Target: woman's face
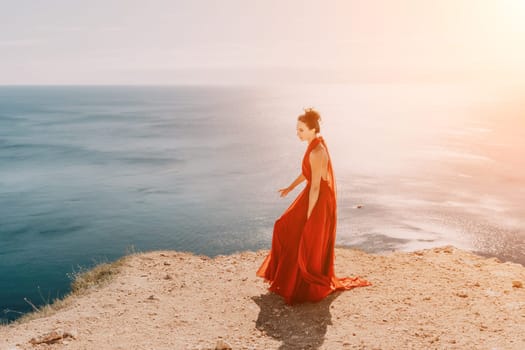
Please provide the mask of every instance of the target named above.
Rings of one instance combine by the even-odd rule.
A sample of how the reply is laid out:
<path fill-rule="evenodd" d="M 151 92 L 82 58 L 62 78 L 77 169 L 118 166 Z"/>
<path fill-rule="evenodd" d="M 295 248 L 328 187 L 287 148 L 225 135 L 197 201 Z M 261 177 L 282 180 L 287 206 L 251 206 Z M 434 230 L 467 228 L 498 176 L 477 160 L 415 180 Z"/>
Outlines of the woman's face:
<path fill-rule="evenodd" d="M 297 126 L 296 131 L 297 129 L 297 135 L 301 141 L 303 141 L 308 140 L 315 136 L 315 128 L 311 129 L 309 129 L 307 125 L 303 122 L 298 120 L 297 122 Z"/>

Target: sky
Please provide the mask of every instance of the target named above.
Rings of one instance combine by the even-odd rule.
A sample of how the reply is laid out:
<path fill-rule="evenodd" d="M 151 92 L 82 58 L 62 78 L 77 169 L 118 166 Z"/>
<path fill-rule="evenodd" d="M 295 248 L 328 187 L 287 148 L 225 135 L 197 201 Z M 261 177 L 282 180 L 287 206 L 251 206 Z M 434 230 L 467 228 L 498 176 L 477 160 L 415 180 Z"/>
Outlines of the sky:
<path fill-rule="evenodd" d="M 525 0 L 327 0 L 323 1 L 273 0 L 199 0 L 177 1 L 93 0 L 89 1 L 67 0 L 0 0 L 0 85 L 51 84 L 230 84 L 396 82 L 430 81 L 525 80 Z"/>

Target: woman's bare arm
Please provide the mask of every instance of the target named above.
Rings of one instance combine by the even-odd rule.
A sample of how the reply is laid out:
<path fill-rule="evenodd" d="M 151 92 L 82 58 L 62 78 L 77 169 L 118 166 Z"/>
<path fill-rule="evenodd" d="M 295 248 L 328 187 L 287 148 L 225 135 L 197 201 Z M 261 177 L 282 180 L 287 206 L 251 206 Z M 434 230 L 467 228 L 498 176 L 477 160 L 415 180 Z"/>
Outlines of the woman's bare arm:
<path fill-rule="evenodd" d="M 302 173 L 292 182 L 292 184 L 286 188 L 280 189 L 277 191 L 280 192 L 280 196 L 283 197 L 285 196 L 291 191 L 298 185 L 306 179 Z"/>
<path fill-rule="evenodd" d="M 310 186 L 308 208 L 307 215 L 307 219 L 309 218 L 315 205 L 317 201 L 319 196 L 321 176 L 322 171 L 324 166 L 326 166 L 324 159 L 324 151 L 320 148 L 315 148 L 310 154 L 309 160 L 310 160 L 312 174 L 312 178 Z"/>

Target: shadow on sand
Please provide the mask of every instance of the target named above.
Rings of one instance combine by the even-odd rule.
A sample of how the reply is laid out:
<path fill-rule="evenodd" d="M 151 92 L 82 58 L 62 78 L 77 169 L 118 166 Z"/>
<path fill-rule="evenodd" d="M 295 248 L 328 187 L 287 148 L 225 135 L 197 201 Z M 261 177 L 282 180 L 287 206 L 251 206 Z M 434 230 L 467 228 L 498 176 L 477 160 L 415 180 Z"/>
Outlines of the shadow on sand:
<path fill-rule="evenodd" d="M 305 303 L 292 306 L 286 305 L 282 297 L 274 293 L 268 292 L 269 293 L 251 298 L 260 308 L 260 312 L 256 321 L 256 328 L 264 332 L 268 335 L 282 342 L 279 350 L 306 349 L 318 349 L 323 343 L 327 329 L 327 325 L 331 324 L 330 305 L 338 296 L 342 292 L 333 292 L 324 299 L 316 303 Z"/>

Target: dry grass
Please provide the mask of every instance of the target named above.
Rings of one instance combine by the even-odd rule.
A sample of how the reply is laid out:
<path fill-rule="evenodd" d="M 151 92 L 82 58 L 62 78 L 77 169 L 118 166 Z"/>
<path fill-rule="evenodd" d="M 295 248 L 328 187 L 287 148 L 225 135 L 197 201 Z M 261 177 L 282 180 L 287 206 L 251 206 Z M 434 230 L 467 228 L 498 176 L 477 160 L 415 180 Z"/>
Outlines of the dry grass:
<path fill-rule="evenodd" d="M 74 271 L 67 276 L 72 280 L 70 292 L 62 298 L 56 298 L 51 301 L 47 300 L 44 305 L 37 307 L 26 300 L 33 307 L 33 311 L 25 314 L 12 323 L 19 324 L 35 319 L 49 316 L 70 305 L 75 296 L 81 295 L 96 287 L 103 285 L 112 280 L 112 278 L 120 272 L 121 268 L 128 259 L 133 256 L 142 253 L 136 251 L 133 245 L 126 249 L 126 255 L 113 262 L 100 262 L 90 269 L 86 269 L 80 268 L 79 271 Z M 0 327 L 4 325 L 0 324 Z"/>
<path fill-rule="evenodd" d="M 125 256 L 113 262 L 100 263 L 88 270 L 84 271 L 75 272 L 71 274 L 73 277 L 73 281 L 71 284 L 71 291 L 70 295 L 79 295 L 84 293 L 90 289 L 98 286 L 110 281 L 112 277 L 119 273 L 121 267 L 128 257 L 129 256 Z"/>

